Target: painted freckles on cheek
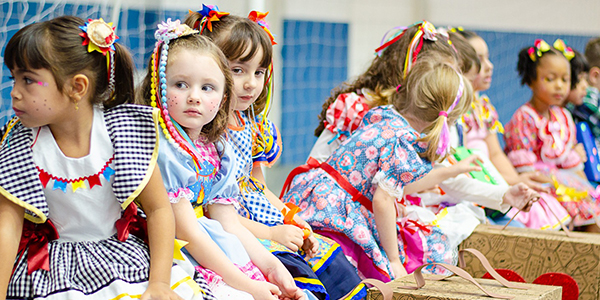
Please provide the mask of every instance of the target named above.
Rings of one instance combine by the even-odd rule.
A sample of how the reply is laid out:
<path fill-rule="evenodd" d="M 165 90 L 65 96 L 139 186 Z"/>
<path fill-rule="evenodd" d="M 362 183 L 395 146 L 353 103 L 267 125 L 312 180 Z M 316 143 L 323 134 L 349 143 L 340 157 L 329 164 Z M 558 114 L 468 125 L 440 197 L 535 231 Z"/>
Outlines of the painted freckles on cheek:
<path fill-rule="evenodd" d="M 38 81 L 37 84 L 41 86 L 47 87 L 48 85 L 48 83 L 46 82 Z"/>

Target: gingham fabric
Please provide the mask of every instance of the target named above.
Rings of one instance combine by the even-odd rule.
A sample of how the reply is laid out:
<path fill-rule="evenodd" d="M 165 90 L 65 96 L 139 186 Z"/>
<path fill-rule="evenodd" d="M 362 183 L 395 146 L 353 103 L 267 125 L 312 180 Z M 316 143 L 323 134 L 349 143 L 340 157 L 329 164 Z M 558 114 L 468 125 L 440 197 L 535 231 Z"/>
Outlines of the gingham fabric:
<path fill-rule="evenodd" d="M 240 185 L 240 195 L 237 200 L 243 208 L 238 210 L 240 214 L 253 220 L 269 226 L 275 226 L 283 223 L 283 215 L 268 200 L 263 192 L 255 189 L 249 178 L 251 177 L 254 162 L 252 156 L 252 138 L 253 138 L 251 126 L 248 118 L 243 111 L 239 113 L 241 119 L 237 119 L 242 123 L 242 128 L 234 128 L 230 127 L 227 132 L 227 138 L 232 147 L 237 163 L 233 166 L 233 170 Z"/>
<path fill-rule="evenodd" d="M 27 249 L 16 260 L 14 273 L 9 284 L 7 297 L 17 299 L 52 296 L 57 296 L 64 292 L 66 297 L 73 297 L 72 290 L 92 298 L 99 293 L 104 295 L 107 287 L 118 292 L 127 292 L 131 289 L 123 286 L 144 284 L 148 279 L 149 263 L 148 246 L 132 234 L 125 242 L 120 242 L 114 237 L 98 241 L 64 242 L 51 241 L 48 245 L 50 264 L 50 271 L 39 269 L 27 275 Z M 104 116 L 108 132 L 114 151 L 114 163 L 115 175 L 112 189 L 118 201 L 123 205 L 129 204 L 141 189 L 144 178 L 149 175 L 149 167 L 156 158 L 155 152 L 156 142 L 156 125 L 151 107 L 131 105 L 122 105 L 105 111 Z M 45 222 L 49 214 L 45 196 L 35 167 L 31 145 L 33 141 L 31 130 L 18 123 L 11 130 L 7 138 L 2 141 L 0 152 L 0 192 L 22 206 L 29 207 L 26 217 L 38 223 Z M 177 280 L 181 280 L 180 276 L 194 276 L 194 280 L 200 285 L 202 292 L 195 298 L 214 299 L 203 277 L 197 273 L 187 275 L 180 267 L 173 267 L 173 274 L 177 274 Z M 181 288 L 186 286 L 177 284 Z"/>
<path fill-rule="evenodd" d="M 128 199 L 141 184 L 147 173 L 156 144 L 156 131 L 152 115 L 152 107 L 133 105 L 122 105 L 105 111 L 105 120 L 115 152 L 115 182 L 112 188 L 118 200 L 124 207 L 133 199 Z M 0 192 L 25 207 L 30 209 L 26 210 L 26 218 L 36 223 L 43 223 L 49 214 L 39 177 L 32 158 L 31 145 L 33 141 L 31 130 L 19 123 L 12 128 L 7 137 L 2 143 L 0 150 L 0 176 Z"/>

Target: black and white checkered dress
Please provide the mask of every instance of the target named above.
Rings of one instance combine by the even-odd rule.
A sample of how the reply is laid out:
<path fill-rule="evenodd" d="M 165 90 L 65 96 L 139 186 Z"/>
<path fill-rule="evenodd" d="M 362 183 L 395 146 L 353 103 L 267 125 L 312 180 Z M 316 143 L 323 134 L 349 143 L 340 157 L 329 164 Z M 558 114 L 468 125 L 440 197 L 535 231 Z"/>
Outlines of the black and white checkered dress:
<path fill-rule="evenodd" d="M 14 272 L 9 283 L 7 299 L 127 299 L 138 298 L 146 290 L 149 273 L 149 250 L 145 242 L 132 234 L 122 243 L 114 235 L 100 239 L 62 239 L 48 242 L 49 271 L 39 269 L 28 274 L 28 248 L 17 255 Z M 104 188 L 110 195 L 106 201 L 117 201 L 115 219 L 119 219 L 120 208 L 126 208 L 144 187 L 150 172 L 156 163 L 156 124 L 152 108 L 130 105 L 122 105 L 106 111 L 96 110 L 96 117 L 103 119 L 101 128 L 108 132 L 106 147 L 112 147 L 114 158 L 110 166 L 115 170 L 113 179 L 103 181 L 103 186 L 94 186 L 95 191 Z M 26 219 L 37 224 L 44 223 L 60 213 L 47 204 L 62 191 L 52 190 L 51 185 L 42 186 L 34 158 L 40 153 L 32 145 L 39 135 L 34 137 L 33 130 L 18 123 L 9 130 L 0 148 L 0 194 L 26 209 Z M 209 289 L 204 278 L 184 263 L 173 266 L 171 274 L 171 288 L 184 299 L 215 299 Z M 74 201 L 81 200 L 74 188 L 64 193 L 64 197 L 71 197 Z M 82 217 L 74 215 L 73 220 L 86 220 Z M 59 236 L 63 227 L 57 225 Z M 0 133 L 4 136 L 6 129 L 1 129 Z M 85 194 L 85 188 L 80 191 Z"/>

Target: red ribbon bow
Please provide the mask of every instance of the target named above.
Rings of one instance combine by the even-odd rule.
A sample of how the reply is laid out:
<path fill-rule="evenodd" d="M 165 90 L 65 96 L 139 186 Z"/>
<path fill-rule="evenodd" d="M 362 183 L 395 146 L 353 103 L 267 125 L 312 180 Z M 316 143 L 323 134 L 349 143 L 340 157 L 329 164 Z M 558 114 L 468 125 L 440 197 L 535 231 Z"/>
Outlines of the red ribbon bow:
<path fill-rule="evenodd" d="M 27 248 L 28 250 L 27 256 L 28 274 L 40 269 L 49 271 L 49 263 L 48 242 L 59 238 L 58 232 L 50 220 L 46 222 L 41 224 L 35 224 L 29 221 L 24 222 L 22 234 L 18 249 L 18 253 L 22 255 Z"/>
<path fill-rule="evenodd" d="M 115 226 L 117 230 L 117 236 L 118 240 L 122 242 L 128 239 L 129 233 L 131 233 L 142 239 L 147 243 L 147 224 L 145 219 L 137 214 L 137 205 L 132 202 L 125 210 L 121 218 L 115 222 Z"/>

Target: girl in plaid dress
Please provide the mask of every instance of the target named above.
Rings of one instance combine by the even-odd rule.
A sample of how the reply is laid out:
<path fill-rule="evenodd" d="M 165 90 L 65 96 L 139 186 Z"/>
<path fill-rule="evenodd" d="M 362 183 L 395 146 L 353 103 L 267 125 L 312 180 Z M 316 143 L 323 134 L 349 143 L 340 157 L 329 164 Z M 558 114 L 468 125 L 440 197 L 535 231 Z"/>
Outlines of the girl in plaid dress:
<path fill-rule="evenodd" d="M 301 297 L 289 273 L 279 261 L 272 255 L 238 222 L 234 206 L 239 206 L 235 198 L 239 192 L 234 175 L 230 171 L 232 167 L 231 148 L 223 138 L 226 127 L 232 92 L 232 80 L 226 59 L 217 46 L 178 20 L 174 21 L 169 20 L 158 25 L 155 35 L 159 41 L 151 58 L 148 71 L 139 94 L 140 100 L 161 109 L 162 130 L 158 162 L 175 214 L 177 237 L 189 242 L 185 249 L 199 264 L 196 268 L 205 276 L 214 294 L 220 299 L 275 299 L 282 294 L 292 298 Z M 218 221 L 203 217 L 205 211 L 214 219 L 228 218 L 227 226 L 245 230 L 245 239 L 241 241 L 236 236 L 226 232 Z M 273 284 L 266 282 L 262 269 L 271 282 L 281 285 L 281 290 Z M 253 250 L 250 255 L 246 252 L 246 248 Z"/>
<path fill-rule="evenodd" d="M 151 108 L 126 104 L 133 101 L 133 62 L 125 48 L 113 42 L 118 38 L 112 26 L 101 19 L 85 22 L 80 18 L 67 16 L 27 26 L 16 33 L 7 44 L 4 61 L 14 78 L 14 86 L 10 96 L 16 116 L 2 131 L 0 154 L 0 232 L 0 298 L 21 299 L 214 299 L 203 277 L 195 272 L 191 264 L 178 260 L 181 264 L 173 265 L 173 257 L 182 254 L 174 248 L 175 223 L 161 177 L 156 165 L 157 147 L 156 130 L 158 121 Z M 142 207 L 145 218 L 140 217 L 136 203 Z"/>
<path fill-rule="evenodd" d="M 218 11 L 216 7 L 203 6 L 202 10 L 190 14 L 185 22 L 214 41 L 223 51 L 229 62 L 233 77 L 236 105 L 228 112 L 229 116 L 227 139 L 232 146 L 234 155 L 237 162 L 232 170 L 240 186 L 241 194 L 237 199 L 241 205 L 239 211 L 245 218 L 241 218 L 244 225 L 274 254 L 280 259 L 292 274 L 298 286 L 308 290 L 321 299 L 337 299 L 351 291 L 361 280 L 344 256 L 339 246 L 332 240 L 312 234 L 310 226 L 300 218 L 290 213 L 286 219 L 282 213 L 284 205 L 264 184 L 264 178 L 260 166 L 274 164 L 281 151 L 281 143 L 277 129 L 266 117 L 268 110 L 271 88 L 273 39 L 264 19 L 266 14 L 254 11 L 245 18 Z M 366 289 L 361 287 L 353 291 L 352 297 L 359 298 L 366 296 Z"/>

